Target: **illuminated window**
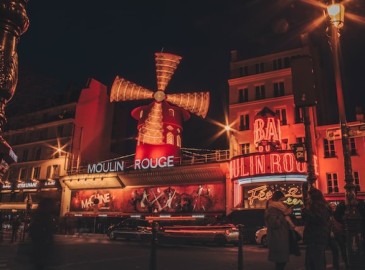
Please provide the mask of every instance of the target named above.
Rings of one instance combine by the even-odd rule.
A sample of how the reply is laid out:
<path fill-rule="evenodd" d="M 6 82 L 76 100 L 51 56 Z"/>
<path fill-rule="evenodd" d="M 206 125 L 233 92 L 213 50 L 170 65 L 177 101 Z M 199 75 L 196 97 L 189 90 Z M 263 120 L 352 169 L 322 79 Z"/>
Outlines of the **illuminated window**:
<path fill-rule="evenodd" d="M 355 140 L 355 138 L 351 138 L 349 139 L 350 145 L 349 143 L 350 147 L 350 154 L 353 155 L 357 155 L 356 145 Z"/>
<path fill-rule="evenodd" d="M 328 194 L 332 193 L 336 193 L 339 192 L 338 186 L 338 182 L 337 173 L 326 173 L 327 185 L 327 190 Z"/>
<path fill-rule="evenodd" d="M 353 175 L 354 179 L 355 189 L 356 192 L 360 192 L 360 186 L 359 173 L 356 171 L 354 171 L 354 177 Z"/>
<path fill-rule="evenodd" d="M 176 143 L 178 147 L 181 147 L 181 139 L 180 135 L 177 135 L 176 138 Z"/>
<path fill-rule="evenodd" d="M 245 144 L 241 144 L 241 154 L 249 154 L 250 152 L 250 143 L 243 143 Z"/>
<path fill-rule="evenodd" d="M 287 118 L 286 109 L 276 109 L 276 113 L 279 117 L 281 122 L 281 125 L 287 125 Z"/>
<path fill-rule="evenodd" d="M 60 172 L 60 165 L 52 165 L 53 172 L 52 176 L 52 180 L 53 179 L 59 178 Z"/>
<path fill-rule="evenodd" d="M 168 132 L 166 138 L 166 143 L 169 144 L 174 145 L 174 135 L 170 132 Z"/>
<path fill-rule="evenodd" d="M 40 179 L 40 175 L 41 167 L 33 167 L 32 170 L 32 177 L 30 178 L 35 179 Z"/>
<path fill-rule="evenodd" d="M 335 157 L 336 156 L 334 141 L 330 141 L 326 139 L 323 140 L 324 146 L 324 157 L 327 158 Z"/>
<path fill-rule="evenodd" d="M 21 168 L 19 172 L 19 175 L 18 180 L 25 181 L 26 179 L 27 173 L 27 169 L 25 168 Z"/>
<path fill-rule="evenodd" d="M 249 114 L 243 114 L 239 116 L 239 129 L 240 131 L 245 130 L 249 130 Z"/>
<path fill-rule="evenodd" d="M 51 179 L 52 173 L 52 166 L 47 166 L 46 177 L 46 179 Z"/>
<path fill-rule="evenodd" d="M 239 89 L 239 98 L 238 102 L 242 103 L 243 102 L 247 102 L 248 100 L 248 88 L 243 88 L 245 89 Z"/>
<path fill-rule="evenodd" d="M 173 109 L 169 109 L 169 115 L 173 117 L 174 117 L 174 110 Z"/>
<path fill-rule="evenodd" d="M 286 95 L 285 94 L 284 82 L 277 82 L 275 83 L 274 84 L 274 97 L 278 97 Z"/>
<path fill-rule="evenodd" d="M 265 97 L 265 85 L 259 85 L 255 87 L 255 96 L 256 100 L 264 99 Z"/>

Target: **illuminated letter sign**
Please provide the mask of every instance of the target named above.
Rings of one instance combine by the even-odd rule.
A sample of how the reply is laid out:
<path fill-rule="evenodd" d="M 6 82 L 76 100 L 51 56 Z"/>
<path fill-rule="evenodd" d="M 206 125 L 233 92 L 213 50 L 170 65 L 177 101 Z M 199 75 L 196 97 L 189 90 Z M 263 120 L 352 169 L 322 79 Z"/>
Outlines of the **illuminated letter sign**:
<path fill-rule="evenodd" d="M 254 143 L 259 152 L 268 152 L 274 150 L 280 149 L 281 141 L 281 137 L 280 120 L 276 114 L 272 111 L 266 107 L 256 115 L 254 122 Z"/>
<path fill-rule="evenodd" d="M 88 164 L 88 168 L 87 171 L 89 174 L 94 173 L 102 173 L 115 172 L 119 172 L 124 171 L 124 161 L 119 161 L 100 162 L 95 164 Z"/>
<path fill-rule="evenodd" d="M 305 163 L 298 162 L 295 158 L 294 153 L 289 150 L 288 151 L 284 151 L 272 153 L 257 153 L 249 155 L 240 156 L 232 158 L 230 162 L 230 176 L 232 180 L 240 178 L 250 177 L 262 175 L 279 174 L 294 174 L 292 173 L 305 174 L 307 171 Z"/>
<path fill-rule="evenodd" d="M 173 167 L 174 165 L 173 160 L 174 162 L 174 156 L 170 156 L 166 157 L 162 156 L 164 157 L 154 158 L 136 159 L 134 165 L 134 169 L 143 169 L 156 168 Z"/>

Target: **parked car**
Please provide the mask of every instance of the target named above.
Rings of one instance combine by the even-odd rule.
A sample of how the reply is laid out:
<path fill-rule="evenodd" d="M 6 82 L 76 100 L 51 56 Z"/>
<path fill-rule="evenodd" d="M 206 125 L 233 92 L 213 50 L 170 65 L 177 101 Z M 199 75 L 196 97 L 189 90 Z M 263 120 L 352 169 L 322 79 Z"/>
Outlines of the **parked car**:
<path fill-rule="evenodd" d="M 265 247 L 267 246 L 267 227 L 263 227 L 257 231 L 255 235 L 256 239 L 256 243 Z M 303 241 L 303 237 L 304 227 L 301 221 L 295 221 L 297 222 L 293 222 L 297 225 L 295 228 L 296 233 L 297 231 L 297 239 L 300 239 L 299 242 L 300 243 L 304 242 Z"/>
<path fill-rule="evenodd" d="M 231 224 L 207 224 L 209 225 L 186 226 L 182 225 L 166 226 L 160 228 L 159 237 L 162 241 L 176 241 L 188 243 L 198 242 L 201 243 L 214 243 L 218 245 L 233 244 L 237 244 L 238 242 L 239 232 L 235 225 Z"/>
<path fill-rule="evenodd" d="M 128 218 L 115 225 L 111 225 L 107 230 L 107 234 L 110 240 L 114 240 L 120 238 L 128 240 L 134 239 L 137 240 L 147 240 L 151 239 L 152 234 L 152 230 L 151 225 L 147 220 L 142 219 Z"/>
<path fill-rule="evenodd" d="M 234 224 L 236 226 L 240 224 L 244 225 L 243 230 L 243 241 L 246 243 L 256 243 L 255 235 L 256 231 L 264 227 L 265 225 L 264 217 L 264 213 L 265 209 L 247 209 L 245 210 L 238 210 L 234 211 L 227 216 L 226 218 L 227 222 Z"/>

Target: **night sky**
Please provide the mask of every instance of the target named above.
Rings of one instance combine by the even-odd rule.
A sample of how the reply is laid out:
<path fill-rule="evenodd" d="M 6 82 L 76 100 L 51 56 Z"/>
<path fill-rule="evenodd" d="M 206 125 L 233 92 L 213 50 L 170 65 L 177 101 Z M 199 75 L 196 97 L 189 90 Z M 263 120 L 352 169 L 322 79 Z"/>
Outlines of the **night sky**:
<path fill-rule="evenodd" d="M 73 88 L 85 86 L 88 78 L 93 78 L 110 87 L 116 74 L 152 90 L 156 88 L 154 53 L 160 51 L 170 52 L 182 56 L 182 60 L 166 91 L 168 93 L 176 93 L 194 91 L 210 91 L 212 100 L 207 119 L 203 120 L 193 116 L 184 126 L 184 146 L 202 148 L 226 148 L 226 140 L 223 135 L 217 140 L 212 140 L 213 134 L 219 129 L 210 123 L 209 118 L 224 122 L 224 113 L 227 109 L 226 99 L 229 75 L 229 58 L 231 49 L 241 49 L 245 58 L 280 50 L 297 38 L 312 21 L 323 13 L 321 9 L 305 2 L 317 2 L 315 1 L 283 0 L 240 0 L 211 1 L 199 0 L 192 1 L 156 0 L 110 0 L 96 1 L 74 0 L 53 1 L 45 0 L 30 0 L 26 8 L 30 22 L 29 30 L 21 37 L 18 47 L 19 59 L 19 84 L 14 98 L 8 105 L 8 110 L 12 113 L 21 110 L 23 103 L 35 99 L 40 103 L 47 96 L 55 92 L 66 92 Z M 360 21 L 347 20 L 342 36 L 345 98 L 348 111 L 353 111 L 356 104 L 365 107 L 365 33 L 365 25 L 363 17 Z M 346 4 L 349 13 L 365 16 L 365 0 L 353 0 Z M 325 26 L 321 25 L 310 32 L 324 33 Z M 325 34 L 320 34 L 325 42 Z"/>

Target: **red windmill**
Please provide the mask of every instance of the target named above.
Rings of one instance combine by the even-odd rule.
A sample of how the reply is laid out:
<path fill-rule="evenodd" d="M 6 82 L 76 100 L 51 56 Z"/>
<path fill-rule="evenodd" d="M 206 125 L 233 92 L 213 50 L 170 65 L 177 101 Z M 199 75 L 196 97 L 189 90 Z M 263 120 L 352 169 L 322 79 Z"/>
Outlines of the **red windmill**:
<path fill-rule="evenodd" d="M 155 53 L 157 84 L 157 91 L 155 92 L 128 81 L 118 76 L 116 77 L 112 86 L 110 97 L 111 102 L 135 100 L 155 99 L 152 103 L 148 105 L 135 108 L 131 113 L 132 117 L 138 120 L 138 134 L 135 159 L 152 159 L 171 156 L 180 157 L 182 126 L 182 122 L 188 120 L 190 116 L 189 112 L 204 118 L 208 112 L 210 96 L 208 92 L 200 92 L 173 94 L 165 94 L 165 90 L 182 57 L 168 53 Z"/>

